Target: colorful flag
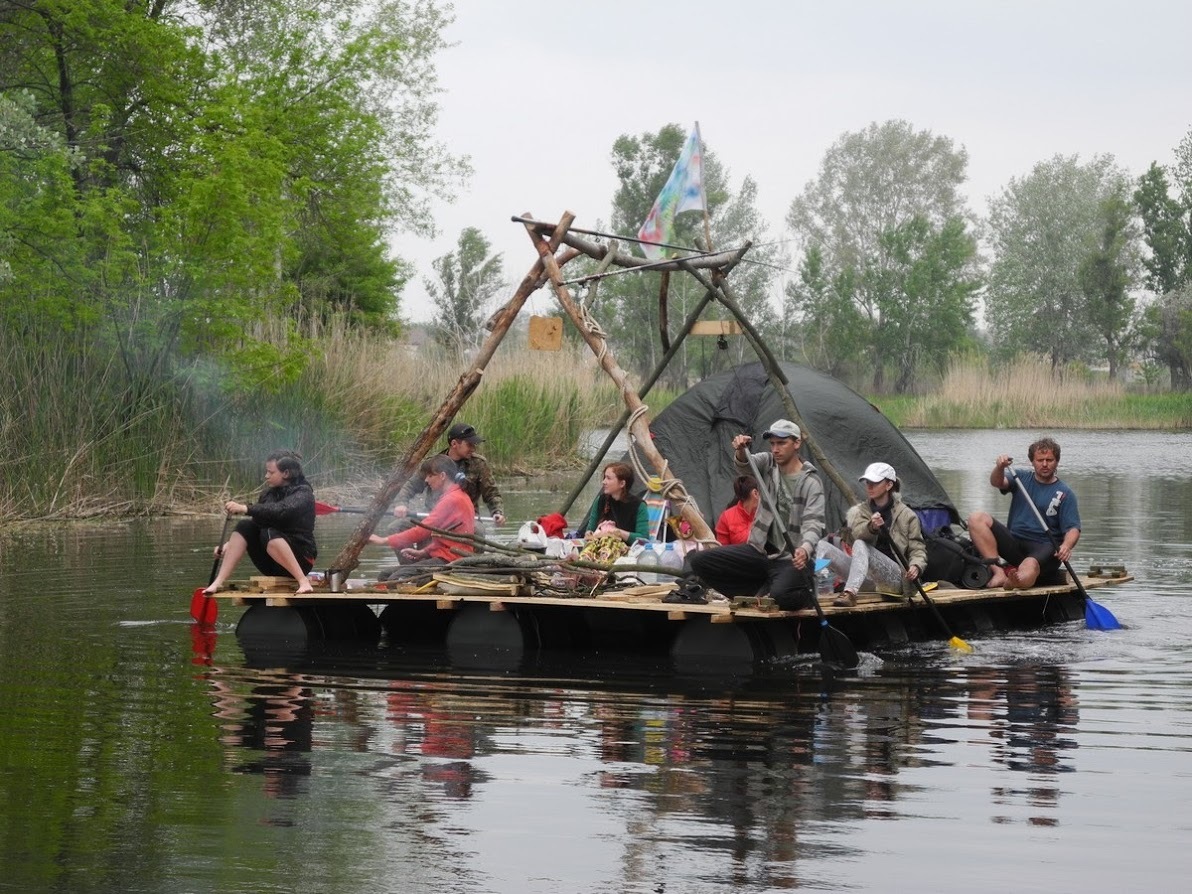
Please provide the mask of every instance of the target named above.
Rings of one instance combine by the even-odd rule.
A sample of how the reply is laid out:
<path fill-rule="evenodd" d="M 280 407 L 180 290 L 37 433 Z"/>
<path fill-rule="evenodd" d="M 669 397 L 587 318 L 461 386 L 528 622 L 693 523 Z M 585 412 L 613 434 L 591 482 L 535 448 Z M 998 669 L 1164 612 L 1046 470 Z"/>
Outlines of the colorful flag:
<path fill-rule="evenodd" d="M 646 257 L 657 260 L 665 256 L 664 250 L 653 243 L 666 243 L 674 241 L 674 216 L 685 211 L 703 210 L 707 207 L 702 175 L 702 153 L 699 126 L 697 121 L 671 173 L 638 233 L 638 238 L 644 241 L 641 247 Z"/>

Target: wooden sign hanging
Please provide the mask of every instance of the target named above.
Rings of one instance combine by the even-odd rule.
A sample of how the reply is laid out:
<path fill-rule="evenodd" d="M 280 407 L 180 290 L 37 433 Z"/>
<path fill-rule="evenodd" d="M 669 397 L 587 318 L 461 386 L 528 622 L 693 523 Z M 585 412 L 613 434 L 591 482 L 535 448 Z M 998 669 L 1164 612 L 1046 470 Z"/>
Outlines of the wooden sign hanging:
<path fill-rule="evenodd" d="M 550 351 L 557 351 L 561 349 L 562 343 L 562 319 L 557 317 L 549 317 L 531 316 L 529 323 L 528 345 L 531 350 Z"/>

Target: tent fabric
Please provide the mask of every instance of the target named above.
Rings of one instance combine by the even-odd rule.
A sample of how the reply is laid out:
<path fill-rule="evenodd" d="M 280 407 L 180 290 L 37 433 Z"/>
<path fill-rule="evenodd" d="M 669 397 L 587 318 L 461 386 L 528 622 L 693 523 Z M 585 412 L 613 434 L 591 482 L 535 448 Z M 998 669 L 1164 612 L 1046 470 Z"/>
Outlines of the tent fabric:
<path fill-rule="evenodd" d="M 730 444 L 735 435 L 748 432 L 754 439 L 754 452 L 765 449 L 762 434 L 771 423 L 789 415 L 760 363 L 749 363 L 709 378 L 692 387 L 657 416 L 650 428 L 657 448 L 668 461 L 671 474 L 681 479 L 710 525 L 733 500 L 732 484 L 736 473 Z M 812 438 L 843 479 L 853 485 L 854 491 L 844 495 L 821 468 L 827 507 L 827 531 L 841 529 L 848 507 L 864 497 L 864 491 L 857 479 L 869 463 L 879 461 L 893 464 L 901 482 L 901 497 L 911 508 L 944 510 L 950 522 L 959 522 L 959 515 L 946 491 L 901 432 L 863 397 L 835 378 L 800 365 L 785 363 L 779 364 L 789 381 L 788 390 L 796 406 L 805 439 Z M 817 466 L 805 440 L 801 455 Z"/>

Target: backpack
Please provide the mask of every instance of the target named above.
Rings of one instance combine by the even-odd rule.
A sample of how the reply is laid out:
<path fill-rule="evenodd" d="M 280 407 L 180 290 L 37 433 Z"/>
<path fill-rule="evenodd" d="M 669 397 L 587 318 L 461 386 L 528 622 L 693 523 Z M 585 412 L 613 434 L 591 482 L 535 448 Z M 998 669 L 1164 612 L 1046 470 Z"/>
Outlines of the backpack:
<path fill-rule="evenodd" d="M 925 580 L 946 581 L 967 589 L 980 589 L 986 586 L 992 574 L 990 567 L 980 555 L 966 534 L 956 535 L 950 525 L 943 525 L 930 534 L 925 530 L 924 535 L 927 551 L 928 565 L 924 575 Z"/>

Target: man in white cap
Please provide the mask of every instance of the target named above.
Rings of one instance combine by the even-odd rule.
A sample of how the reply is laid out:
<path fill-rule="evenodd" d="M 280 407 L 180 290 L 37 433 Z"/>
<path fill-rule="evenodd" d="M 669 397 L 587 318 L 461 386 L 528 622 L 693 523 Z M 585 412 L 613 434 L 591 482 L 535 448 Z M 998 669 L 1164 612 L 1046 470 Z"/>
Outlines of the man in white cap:
<path fill-rule="evenodd" d="M 752 595 L 766 589 L 781 609 L 794 610 L 810 607 L 815 597 L 812 558 L 825 526 L 825 500 L 823 486 L 816 468 L 800 456 L 801 434 L 799 426 L 790 420 L 778 419 L 763 433 L 770 450 L 751 454 L 760 475 L 759 487 L 764 487 L 778 509 L 778 518 L 772 513 L 766 499 L 759 505 L 746 543 L 699 551 L 691 555 L 691 569 L 706 585 L 728 596 Z M 747 451 L 752 442 L 750 435 L 740 434 L 733 438 L 734 461 L 739 474 L 752 474 Z M 788 548 L 784 529 L 795 546 L 793 555 Z"/>
<path fill-rule="evenodd" d="M 852 543 L 852 556 L 825 540 L 819 541 L 816 556 L 829 559 L 831 571 L 845 579 L 843 592 L 832 604 L 843 607 L 856 606 L 856 592 L 875 589 L 897 599 L 908 598 L 927 565 L 926 548 L 918 515 L 899 498 L 900 483 L 893 467 L 887 463 L 875 462 L 868 466 L 858 480 L 864 485 L 867 499 L 851 507 L 846 515 L 846 523 Z M 905 571 L 896 556 L 900 553 L 908 564 Z M 897 548 L 897 554 L 891 546 L 891 541 Z"/>

